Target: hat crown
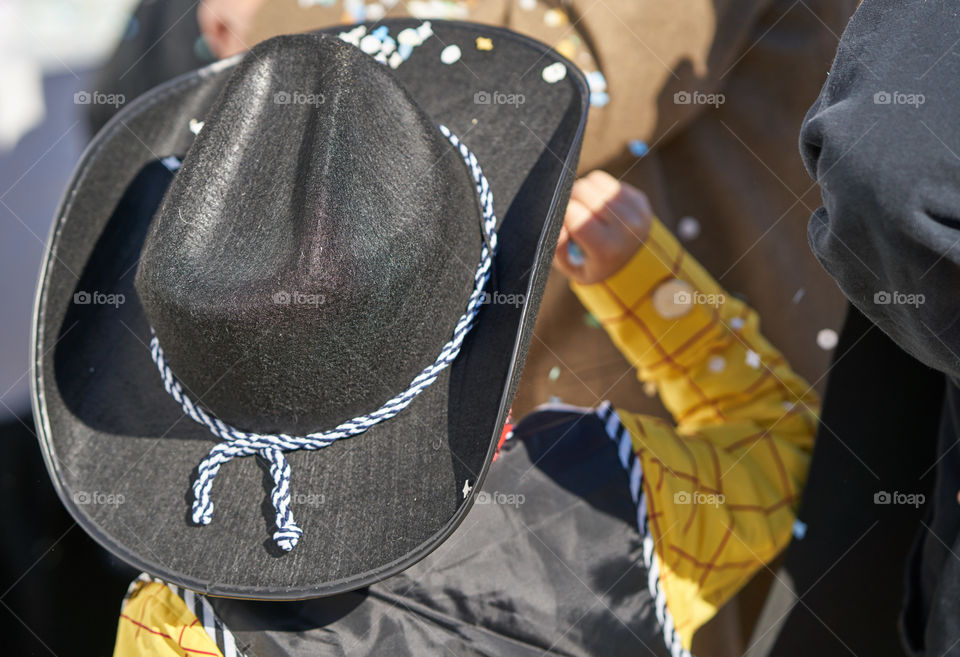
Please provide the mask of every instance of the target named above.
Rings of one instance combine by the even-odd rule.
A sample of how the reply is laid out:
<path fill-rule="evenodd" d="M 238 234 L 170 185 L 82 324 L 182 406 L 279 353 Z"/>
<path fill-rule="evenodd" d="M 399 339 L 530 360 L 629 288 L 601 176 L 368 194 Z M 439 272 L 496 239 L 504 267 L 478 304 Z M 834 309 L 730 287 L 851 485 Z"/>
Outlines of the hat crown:
<path fill-rule="evenodd" d="M 263 42 L 244 57 L 206 117 L 149 230 L 136 278 L 137 292 L 173 371 L 195 399 L 223 420 L 243 430 L 302 434 L 324 429 L 375 408 L 406 387 L 421 369 L 435 359 L 465 308 L 482 242 L 477 194 L 463 161 L 437 127 L 383 67 L 357 49 L 329 36 L 302 35 Z"/>

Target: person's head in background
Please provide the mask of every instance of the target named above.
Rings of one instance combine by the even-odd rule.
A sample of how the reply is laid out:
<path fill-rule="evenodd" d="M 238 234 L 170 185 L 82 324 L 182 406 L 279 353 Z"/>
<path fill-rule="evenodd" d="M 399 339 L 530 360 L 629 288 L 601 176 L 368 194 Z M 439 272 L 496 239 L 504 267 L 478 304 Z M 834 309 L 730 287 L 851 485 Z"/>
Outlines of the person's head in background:
<path fill-rule="evenodd" d="M 203 0 L 197 8 L 197 19 L 202 34 L 211 52 L 216 58 L 221 59 L 246 51 L 253 45 L 247 41 L 253 20 L 258 10 L 265 0 Z"/>

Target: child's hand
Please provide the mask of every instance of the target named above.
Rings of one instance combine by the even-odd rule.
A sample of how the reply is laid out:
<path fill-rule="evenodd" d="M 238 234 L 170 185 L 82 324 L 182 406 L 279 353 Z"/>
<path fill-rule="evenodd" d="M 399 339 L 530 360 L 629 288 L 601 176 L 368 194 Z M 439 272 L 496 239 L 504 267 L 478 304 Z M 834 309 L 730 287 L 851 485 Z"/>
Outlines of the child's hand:
<path fill-rule="evenodd" d="M 595 170 L 574 183 L 557 247 L 555 262 L 558 268 L 577 283 L 590 284 L 607 279 L 626 265 L 642 245 L 648 234 L 652 219 L 652 212 L 645 194 L 628 184 L 622 183 L 603 171 Z"/>

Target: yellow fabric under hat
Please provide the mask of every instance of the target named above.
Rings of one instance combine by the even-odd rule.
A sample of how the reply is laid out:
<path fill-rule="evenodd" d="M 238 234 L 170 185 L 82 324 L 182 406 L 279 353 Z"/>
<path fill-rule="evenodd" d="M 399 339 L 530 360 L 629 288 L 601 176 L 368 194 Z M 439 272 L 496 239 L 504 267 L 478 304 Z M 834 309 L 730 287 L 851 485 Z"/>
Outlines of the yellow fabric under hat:
<path fill-rule="evenodd" d="M 216 644 L 192 611 L 165 583 L 140 579 L 135 582 L 122 608 L 113 657 L 224 657 Z"/>

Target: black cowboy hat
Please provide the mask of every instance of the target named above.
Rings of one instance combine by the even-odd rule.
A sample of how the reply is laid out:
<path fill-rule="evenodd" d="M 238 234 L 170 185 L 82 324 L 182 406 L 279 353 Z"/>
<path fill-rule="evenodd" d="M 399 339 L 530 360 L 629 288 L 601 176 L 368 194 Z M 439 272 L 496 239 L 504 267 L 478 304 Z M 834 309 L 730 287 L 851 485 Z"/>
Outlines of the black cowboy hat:
<path fill-rule="evenodd" d="M 167 581 L 214 595 L 275 599 L 321 596 L 361 587 L 410 566 L 437 547 L 463 519 L 493 456 L 521 370 L 574 173 L 588 107 L 588 88 L 580 71 L 548 47 L 505 30 L 464 23 L 392 20 L 272 39 L 245 54 L 171 81 L 129 104 L 92 141 L 72 178 L 57 216 L 41 278 L 36 310 L 34 401 L 44 459 L 64 503 L 84 529 L 117 556 Z"/>

